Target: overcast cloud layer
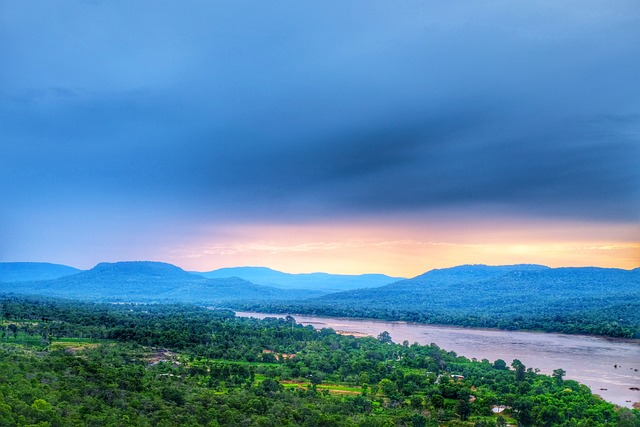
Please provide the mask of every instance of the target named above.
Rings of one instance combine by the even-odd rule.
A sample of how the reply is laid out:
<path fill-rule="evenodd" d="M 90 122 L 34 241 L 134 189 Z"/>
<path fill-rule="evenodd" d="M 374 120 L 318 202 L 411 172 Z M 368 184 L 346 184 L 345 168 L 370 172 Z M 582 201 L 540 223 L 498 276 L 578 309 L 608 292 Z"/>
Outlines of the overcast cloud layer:
<path fill-rule="evenodd" d="M 407 213 L 418 216 L 435 210 L 461 212 L 480 208 L 535 218 L 630 223 L 640 221 L 640 4 L 633 0 L 605 2 L 374 2 L 163 2 L 99 1 L 69 2 L 3 1 L 0 10 L 0 231 L 8 236 L 0 246 L 0 257 L 8 258 L 21 233 L 46 221 L 51 228 L 63 230 L 78 226 L 78 212 L 92 211 L 89 227 L 117 227 L 118 219 L 142 230 L 154 216 L 193 221 L 309 221 Z"/>

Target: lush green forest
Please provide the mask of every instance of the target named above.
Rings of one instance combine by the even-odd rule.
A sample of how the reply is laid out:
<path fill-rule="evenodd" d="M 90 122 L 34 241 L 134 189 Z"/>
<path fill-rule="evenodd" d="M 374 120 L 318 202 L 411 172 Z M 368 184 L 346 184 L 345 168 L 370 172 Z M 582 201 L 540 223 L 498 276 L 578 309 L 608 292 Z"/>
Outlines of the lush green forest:
<path fill-rule="evenodd" d="M 438 270 L 433 270 L 415 278 L 372 289 L 363 289 L 331 294 L 302 301 L 245 303 L 237 306 L 244 309 L 258 311 L 398 320 L 437 324 L 508 329 L 537 330 L 551 332 L 591 334 L 615 337 L 640 338 L 640 269 L 630 270 L 591 268 L 551 268 L 535 265 L 495 266 L 471 265 Z"/>
<path fill-rule="evenodd" d="M 330 329 L 316 330 L 296 324 L 294 318 L 260 320 L 234 317 L 233 313 L 183 305 L 83 303 L 49 299 L 6 296 L 0 299 L 0 426 L 290 426 L 501 426 L 518 423 L 523 426 L 640 426 L 640 414 L 637 410 L 619 409 L 591 394 L 587 387 L 563 378 L 561 366 L 550 376 L 541 375 L 517 361 L 472 361 L 434 346 L 392 342 L 384 332 L 377 339 L 342 336 Z M 493 412 L 495 407 L 505 407 L 500 414 Z"/>

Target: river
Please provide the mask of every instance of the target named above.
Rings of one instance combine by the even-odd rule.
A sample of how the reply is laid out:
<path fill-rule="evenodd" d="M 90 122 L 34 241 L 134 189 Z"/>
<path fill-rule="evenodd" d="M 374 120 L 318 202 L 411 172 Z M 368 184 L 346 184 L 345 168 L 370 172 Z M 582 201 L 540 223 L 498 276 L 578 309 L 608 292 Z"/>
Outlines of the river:
<path fill-rule="evenodd" d="M 565 379 L 573 379 L 590 387 L 593 393 L 601 396 L 606 400 L 621 406 L 631 407 L 632 402 L 640 402 L 640 391 L 631 390 L 632 387 L 640 387 L 640 341 L 624 340 L 580 335 L 476 329 L 418 324 L 413 323 L 292 315 L 298 323 L 318 328 L 331 328 L 339 332 L 376 336 L 386 329 L 395 343 L 406 341 L 426 345 L 433 343 L 444 349 L 469 358 L 494 360 L 503 358 L 509 365 L 513 359 L 518 359 L 528 367 L 540 369 L 541 373 L 551 374 L 554 369 L 561 368 L 567 371 Z M 288 314 L 275 314 L 244 312 L 235 312 L 238 317 L 284 317 Z"/>

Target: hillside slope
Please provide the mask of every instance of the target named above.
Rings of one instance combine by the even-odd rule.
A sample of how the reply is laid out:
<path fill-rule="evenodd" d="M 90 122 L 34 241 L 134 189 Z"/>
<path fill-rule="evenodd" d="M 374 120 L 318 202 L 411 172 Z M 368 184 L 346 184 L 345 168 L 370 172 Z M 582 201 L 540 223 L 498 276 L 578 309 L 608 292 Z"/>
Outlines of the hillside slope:
<path fill-rule="evenodd" d="M 69 266 L 58 264 L 35 262 L 0 262 L 0 282 L 20 282 L 40 280 L 48 280 L 79 273 L 81 270 Z"/>

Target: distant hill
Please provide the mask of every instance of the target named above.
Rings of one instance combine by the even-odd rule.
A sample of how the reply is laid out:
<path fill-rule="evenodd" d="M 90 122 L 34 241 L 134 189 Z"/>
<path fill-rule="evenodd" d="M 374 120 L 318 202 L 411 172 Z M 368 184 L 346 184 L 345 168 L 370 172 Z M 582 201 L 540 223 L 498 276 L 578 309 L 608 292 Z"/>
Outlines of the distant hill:
<path fill-rule="evenodd" d="M 224 279 L 207 279 L 201 276 L 187 272 L 174 265 L 158 262 L 135 261 L 131 262 L 102 263 L 89 270 L 51 280 L 5 284 L 0 284 L 0 292 L 29 294 L 102 301 L 173 302 L 214 303 L 228 301 L 255 301 L 305 298 L 321 295 L 321 293 L 301 290 L 284 290 L 255 284 L 238 278 Z"/>
<path fill-rule="evenodd" d="M 552 268 L 534 265 L 492 266 L 478 265 L 466 265 L 452 268 L 433 270 L 412 279 L 403 280 L 377 288 L 355 290 L 331 294 L 296 303 L 244 308 L 355 317 L 374 318 L 479 327 L 496 327 L 508 329 L 534 329 L 619 336 L 640 336 L 640 269 L 628 270 L 598 268 Z"/>
<path fill-rule="evenodd" d="M 0 282 L 20 282 L 55 279 L 61 277 L 75 274 L 82 271 L 69 266 L 58 264 L 35 262 L 0 262 Z"/>
<path fill-rule="evenodd" d="M 238 277 L 257 284 L 287 289 L 306 289 L 332 292 L 364 288 L 380 287 L 404 278 L 392 277 L 380 274 L 345 275 L 322 273 L 293 274 L 282 272 L 265 267 L 233 267 L 231 268 L 223 268 L 208 272 L 194 273 L 209 278 L 223 278 Z"/>
<path fill-rule="evenodd" d="M 348 291 L 320 297 L 314 301 L 332 304 L 339 302 L 349 304 L 361 301 L 360 305 L 366 306 L 403 308 L 409 310 L 460 310 L 478 315 L 477 310 L 496 312 L 517 310 L 522 314 L 540 311 L 533 302 L 541 302 L 550 307 L 559 307 L 564 310 L 582 308 L 586 301 L 618 302 L 640 299 L 640 274 L 633 271 L 597 268 L 550 268 L 542 266 L 502 266 L 466 265 L 447 269 L 433 270 L 419 276 L 374 289 Z"/>

